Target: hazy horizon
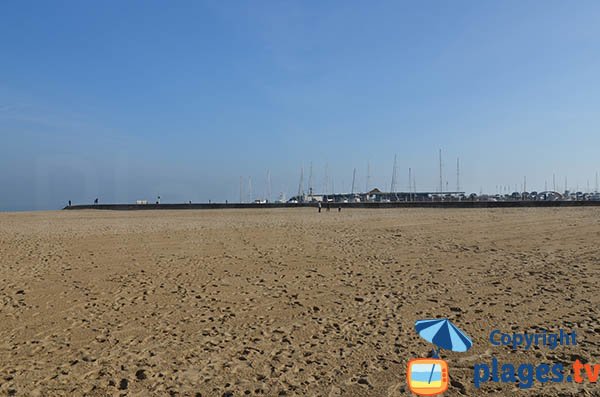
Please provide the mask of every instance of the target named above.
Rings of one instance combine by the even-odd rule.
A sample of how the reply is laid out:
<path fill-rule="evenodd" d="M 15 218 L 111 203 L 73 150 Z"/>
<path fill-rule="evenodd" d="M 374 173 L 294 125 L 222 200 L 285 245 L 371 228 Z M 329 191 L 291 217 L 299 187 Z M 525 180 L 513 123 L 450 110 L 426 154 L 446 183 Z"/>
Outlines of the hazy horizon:
<path fill-rule="evenodd" d="M 159 194 L 163 202 L 239 202 L 241 176 L 244 182 L 244 201 L 249 201 L 248 182 L 251 177 L 253 198 L 265 198 L 269 171 L 273 201 L 283 192 L 287 198 L 297 193 L 302 167 L 306 190 L 312 161 L 314 191 L 350 192 L 354 167 L 357 171 L 356 190 L 364 191 L 370 163 L 370 188 L 390 189 L 395 153 L 398 157 L 397 190 L 408 190 L 408 168 L 412 167 L 418 191 L 437 191 L 439 185 L 438 150 L 443 149 L 444 189 L 456 190 L 456 158 L 460 157 L 460 191 L 495 194 L 500 186 L 520 189 L 526 176 L 527 191 L 553 189 L 553 173 L 558 191 L 563 191 L 567 177 L 569 190 L 596 190 L 596 174 L 600 169 L 597 109 L 600 104 L 600 25 L 600 3 L 589 1 L 575 3 L 534 1 L 425 3 L 387 2 L 366 5 L 360 2 L 305 3 L 301 2 L 220 3 L 216 2 L 105 2 L 97 4 L 68 1 L 52 3 L 7 2 L 0 17 L 0 136 L 0 211 L 62 208 L 67 203 L 115 202 L 154 201 Z"/>

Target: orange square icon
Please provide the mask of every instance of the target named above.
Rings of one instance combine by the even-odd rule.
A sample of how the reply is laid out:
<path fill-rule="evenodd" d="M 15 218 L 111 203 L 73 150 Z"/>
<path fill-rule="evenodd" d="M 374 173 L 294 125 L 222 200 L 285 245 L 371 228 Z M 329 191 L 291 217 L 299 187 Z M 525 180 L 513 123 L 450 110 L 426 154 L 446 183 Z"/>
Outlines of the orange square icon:
<path fill-rule="evenodd" d="M 414 393 L 421 396 L 431 396 L 443 393 L 448 389 L 449 378 L 448 375 L 448 366 L 446 362 L 440 359 L 418 358 L 409 361 L 407 369 L 407 383 L 410 390 Z"/>

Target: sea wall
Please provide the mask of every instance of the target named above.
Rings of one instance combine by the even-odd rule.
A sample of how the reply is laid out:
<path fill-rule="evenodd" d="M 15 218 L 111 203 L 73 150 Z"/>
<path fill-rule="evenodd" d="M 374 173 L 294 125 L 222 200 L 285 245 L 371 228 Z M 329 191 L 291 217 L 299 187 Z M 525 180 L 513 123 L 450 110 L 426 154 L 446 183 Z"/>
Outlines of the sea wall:
<path fill-rule="evenodd" d="M 355 208 L 514 208 L 547 207 L 571 207 L 600 206 L 600 201 L 486 201 L 448 201 L 444 202 L 375 202 L 353 203 L 332 203 L 330 207 Z M 193 203 L 191 204 L 108 204 L 86 205 L 75 205 L 64 207 L 65 210 L 170 210 L 245 209 L 255 208 L 259 209 L 282 208 L 316 207 L 317 203 L 278 203 L 260 204 L 250 203 L 246 204 L 240 203 L 232 203 L 228 204 L 222 203 Z"/>

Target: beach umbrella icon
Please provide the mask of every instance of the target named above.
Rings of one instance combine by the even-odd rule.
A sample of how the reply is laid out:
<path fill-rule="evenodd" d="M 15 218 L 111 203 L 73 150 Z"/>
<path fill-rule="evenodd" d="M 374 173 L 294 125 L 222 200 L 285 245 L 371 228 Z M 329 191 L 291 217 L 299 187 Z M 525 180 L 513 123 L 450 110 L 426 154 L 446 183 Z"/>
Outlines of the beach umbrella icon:
<path fill-rule="evenodd" d="M 465 352 L 472 347 L 472 340 L 448 319 L 444 318 L 440 319 L 417 320 L 415 324 L 415 328 L 418 334 L 424 339 L 433 344 L 437 347 L 437 350 L 434 355 L 439 356 L 439 349 L 444 349 L 459 352 Z"/>
<path fill-rule="evenodd" d="M 416 331 L 422 338 L 435 345 L 437 349 L 434 349 L 434 358 L 439 358 L 439 349 L 444 349 L 459 352 L 465 352 L 472 347 L 472 340 L 448 319 L 443 318 L 441 319 L 434 319 L 420 320 L 416 321 L 415 326 Z M 429 378 L 430 383 L 435 367 L 434 363 Z"/>

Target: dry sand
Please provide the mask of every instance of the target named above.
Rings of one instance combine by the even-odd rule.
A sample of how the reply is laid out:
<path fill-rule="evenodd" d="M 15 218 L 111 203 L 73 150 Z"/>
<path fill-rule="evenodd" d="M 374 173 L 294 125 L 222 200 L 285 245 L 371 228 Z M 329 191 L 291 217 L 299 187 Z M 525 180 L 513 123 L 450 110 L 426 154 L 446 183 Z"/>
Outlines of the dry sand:
<path fill-rule="evenodd" d="M 437 209 L 346 210 L 319 213 L 312 209 L 123 212 L 81 211 L 0 214 L 0 394 L 27 396 L 83 395 L 196 396 L 250 395 L 349 396 L 407 396 L 405 370 L 408 359 L 426 356 L 431 346 L 414 333 L 414 320 L 446 315 L 471 336 L 475 346 L 467 353 L 442 352 L 449 365 L 452 384 L 446 395 L 597 395 L 600 385 L 537 384 L 530 391 L 519 391 L 514 384 L 489 383 L 477 391 L 473 385 L 473 364 L 490 362 L 492 356 L 509 363 L 571 362 L 576 358 L 600 363 L 598 282 L 600 278 L 600 208 L 562 209 L 441 210 Z M 531 331 L 533 327 L 576 330 L 578 346 L 513 352 L 508 348 L 491 346 L 487 340 L 490 330 Z"/>

